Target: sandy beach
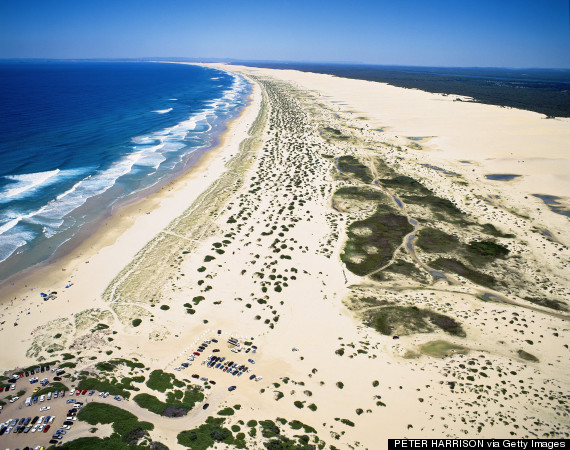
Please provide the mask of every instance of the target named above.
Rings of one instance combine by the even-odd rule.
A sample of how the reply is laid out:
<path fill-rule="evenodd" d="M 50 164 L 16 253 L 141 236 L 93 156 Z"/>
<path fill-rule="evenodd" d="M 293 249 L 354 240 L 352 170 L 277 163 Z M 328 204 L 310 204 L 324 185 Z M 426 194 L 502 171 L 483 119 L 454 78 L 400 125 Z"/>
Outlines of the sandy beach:
<path fill-rule="evenodd" d="M 271 440 L 325 448 L 386 449 L 388 437 L 568 438 L 570 434 L 569 348 L 570 246 L 570 119 L 546 119 L 537 113 L 474 103 L 468 99 L 319 74 L 214 64 L 216 68 L 244 75 L 254 84 L 250 105 L 229 126 L 218 147 L 208 152 L 190 171 L 156 193 L 120 210 L 74 252 L 3 287 L 0 334 L 7 343 L 2 358 L 5 376 L 39 364 L 68 365 L 63 384 L 72 389 L 104 380 L 90 402 L 117 406 L 154 425 L 134 442 L 159 442 L 170 448 L 183 448 L 195 436 L 209 435 L 212 415 L 227 432 L 211 442 L 218 448 L 229 448 L 230 438 L 247 448 L 262 448 Z M 197 385 L 204 396 L 183 418 L 151 412 L 139 395 L 153 396 L 158 403 L 184 406 L 183 394 Z M 4 419 L 38 414 L 22 404 L 34 386 L 21 379 L 14 391 L 25 390 L 17 403 L 4 405 Z M 64 440 L 112 436 L 112 427 L 103 424 L 96 433 L 81 417 Z M 250 369 L 237 376 L 202 363 L 208 355 L 224 357 Z M 35 445 L 46 445 L 49 435 L 0 435 L 0 444 L 14 449 L 27 439 Z M 120 403 L 97 395 L 118 384 L 117 394 L 131 399 Z M 165 390 L 153 383 L 152 371 L 165 372 Z M 188 359 L 206 339 L 211 342 L 192 361 Z M 58 298 L 43 302 L 39 292 L 54 292 Z M 226 342 L 232 337 L 240 341 L 238 346 Z M 99 364 L 114 360 L 110 369 Z"/>

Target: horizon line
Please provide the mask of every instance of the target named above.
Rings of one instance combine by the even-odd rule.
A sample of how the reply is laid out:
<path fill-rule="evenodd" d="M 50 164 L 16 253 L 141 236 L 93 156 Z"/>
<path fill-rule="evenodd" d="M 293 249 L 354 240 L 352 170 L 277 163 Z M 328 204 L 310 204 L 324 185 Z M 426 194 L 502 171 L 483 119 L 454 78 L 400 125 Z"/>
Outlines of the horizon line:
<path fill-rule="evenodd" d="M 86 58 L 56 58 L 34 57 L 0 57 L 0 62 L 13 61 L 36 61 L 99 62 L 112 61 L 119 62 L 123 61 L 128 62 L 159 62 L 163 61 L 182 62 L 238 63 L 261 63 L 284 64 L 347 65 L 378 67 L 409 67 L 432 68 L 486 69 L 534 70 L 570 70 L 570 67 L 544 67 L 536 66 L 532 67 L 496 66 L 483 66 L 433 65 L 396 64 L 380 63 L 372 63 L 353 61 L 317 61 L 295 60 L 276 60 L 254 59 L 226 58 L 198 57 L 108 57 Z"/>

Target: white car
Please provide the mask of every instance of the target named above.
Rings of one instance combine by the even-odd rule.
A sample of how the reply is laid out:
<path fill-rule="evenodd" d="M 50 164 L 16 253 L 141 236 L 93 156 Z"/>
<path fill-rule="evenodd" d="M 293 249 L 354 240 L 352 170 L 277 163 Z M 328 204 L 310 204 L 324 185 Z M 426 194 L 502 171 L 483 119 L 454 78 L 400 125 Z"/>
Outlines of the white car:
<path fill-rule="evenodd" d="M 69 425 L 62 425 L 60 428 L 64 430 L 70 430 L 71 428 L 71 426 Z"/>
<path fill-rule="evenodd" d="M 45 406 L 40 408 L 40 412 L 41 412 L 45 411 L 50 410 L 51 407 L 49 406 Z"/>
<path fill-rule="evenodd" d="M 255 381 L 259 381 L 264 377 L 261 376 L 259 376 L 255 378 Z"/>
<path fill-rule="evenodd" d="M 39 401 L 42 402 L 45 400 L 45 395 L 41 395 Z"/>
<path fill-rule="evenodd" d="M 55 418 L 55 416 L 51 416 L 48 422 L 50 424 L 52 424 L 54 422 Z"/>
<path fill-rule="evenodd" d="M 10 403 L 12 403 L 16 402 L 19 398 L 17 395 L 15 398 L 14 396 L 11 400 L 10 398 Z"/>
<path fill-rule="evenodd" d="M 30 431 L 33 433 L 35 433 L 37 430 L 39 426 L 40 425 L 35 425 Z"/>

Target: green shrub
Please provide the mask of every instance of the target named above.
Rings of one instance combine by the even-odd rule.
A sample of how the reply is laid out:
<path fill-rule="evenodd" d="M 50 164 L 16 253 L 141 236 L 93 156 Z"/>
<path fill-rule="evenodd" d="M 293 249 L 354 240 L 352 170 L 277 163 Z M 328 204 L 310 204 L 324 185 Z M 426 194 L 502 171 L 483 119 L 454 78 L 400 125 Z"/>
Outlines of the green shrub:
<path fill-rule="evenodd" d="M 146 384 L 148 388 L 161 392 L 165 392 L 173 387 L 173 381 L 175 378 L 174 374 L 166 373 L 160 369 L 156 369 L 150 373 L 149 378 Z"/>

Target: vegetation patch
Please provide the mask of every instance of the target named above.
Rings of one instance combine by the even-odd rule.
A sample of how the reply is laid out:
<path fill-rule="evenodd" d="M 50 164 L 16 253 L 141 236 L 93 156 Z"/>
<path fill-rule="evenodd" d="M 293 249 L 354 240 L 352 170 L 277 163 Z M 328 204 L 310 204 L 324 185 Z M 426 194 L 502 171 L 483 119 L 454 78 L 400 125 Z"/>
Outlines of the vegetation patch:
<path fill-rule="evenodd" d="M 509 252 L 508 248 L 490 241 L 472 241 L 468 246 L 468 251 L 472 253 L 477 255 L 494 259 L 495 258 L 502 257 L 506 256 Z"/>
<path fill-rule="evenodd" d="M 495 277 L 469 268 L 459 261 L 451 258 L 439 258 L 430 262 L 429 265 L 434 268 L 445 271 L 453 272 L 477 284 L 485 286 L 494 286 L 496 283 Z"/>
<path fill-rule="evenodd" d="M 53 382 L 51 385 L 39 390 L 39 391 L 34 394 L 35 396 L 39 396 L 47 394 L 50 392 L 69 391 L 69 388 L 60 382 Z"/>
<path fill-rule="evenodd" d="M 441 253 L 454 251 L 459 247 L 460 243 L 457 237 L 446 233 L 438 229 L 432 228 L 422 228 L 417 235 L 416 245 L 424 251 L 429 252 Z"/>
<path fill-rule="evenodd" d="M 131 369 L 137 368 L 141 369 L 145 367 L 142 363 L 121 358 L 115 358 L 108 361 L 100 362 L 95 365 L 96 369 L 102 371 L 106 371 L 110 372 L 114 371 L 117 367 L 125 365 Z"/>
<path fill-rule="evenodd" d="M 174 374 L 167 373 L 159 369 L 152 371 L 146 384 L 148 388 L 161 392 L 165 392 L 169 389 L 173 388 L 173 382 L 175 378 Z"/>
<path fill-rule="evenodd" d="M 346 174 L 349 174 L 354 177 L 365 183 L 370 184 L 373 180 L 372 172 L 369 167 L 363 164 L 356 158 L 350 155 L 346 155 L 338 158 L 337 161 L 338 167 L 340 171 Z"/>
<path fill-rule="evenodd" d="M 205 423 L 199 427 L 192 430 L 184 431 L 178 434 L 177 439 L 179 444 L 185 447 L 195 450 L 204 450 L 213 446 L 217 443 L 221 443 L 234 446 L 238 448 L 246 448 L 246 442 L 242 439 L 236 439 L 230 429 L 223 427 L 225 418 L 218 418 L 208 417 Z"/>
<path fill-rule="evenodd" d="M 95 390 L 101 392 L 108 392 L 112 395 L 119 395 L 129 399 L 131 394 L 128 389 L 134 390 L 137 389 L 130 385 L 130 379 L 124 379 L 120 383 L 116 379 L 108 380 L 104 378 L 84 378 L 79 381 L 78 389 Z M 126 381 L 126 384 L 122 383 Z"/>
<path fill-rule="evenodd" d="M 176 398 L 177 394 L 174 392 L 169 392 L 167 395 L 167 399 L 165 402 L 161 401 L 155 396 L 145 393 L 137 394 L 133 399 L 139 406 L 148 410 L 156 414 L 168 417 L 180 417 L 185 415 L 194 407 L 196 403 L 201 402 L 204 398 L 203 393 L 196 387 L 186 391 L 181 400 Z M 181 393 L 183 391 L 175 391 Z"/>
<path fill-rule="evenodd" d="M 235 413 L 234 409 L 230 407 L 227 407 L 223 409 L 217 412 L 219 413 L 216 414 L 223 416 L 230 416 L 235 414 Z"/>
<path fill-rule="evenodd" d="M 441 340 L 435 340 L 437 341 L 432 341 L 425 344 L 420 348 L 421 352 L 426 355 L 439 358 L 442 358 L 451 354 L 458 353 L 465 354 L 469 351 L 467 348 L 457 345 Z"/>
<path fill-rule="evenodd" d="M 402 260 L 396 259 L 392 264 L 382 271 L 372 274 L 371 278 L 378 281 L 386 281 L 392 278 L 389 274 L 393 274 L 400 275 L 413 279 L 420 282 L 425 281 L 425 278 L 421 271 L 412 263 Z"/>
<path fill-rule="evenodd" d="M 369 321 L 368 324 L 384 335 L 398 334 L 399 335 L 405 335 L 417 333 L 426 333 L 434 331 L 434 326 L 452 335 L 464 337 L 465 334 L 460 324 L 450 317 L 427 309 L 420 309 L 414 306 L 407 307 L 397 306 L 388 306 L 374 312 Z"/>
<path fill-rule="evenodd" d="M 543 298 L 529 297 L 525 297 L 525 300 L 538 305 L 559 311 L 567 311 L 567 306 L 560 301 L 551 299 Z"/>
<path fill-rule="evenodd" d="M 414 229 L 405 216 L 381 212 L 380 207 L 376 213 L 367 219 L 353 222 L 348 228 L 347 233 L 348 240 L 341 255 L 341 259 L 349 270 L 357 275 L 363 276 L 385 265 L 390 261 L 395 250 L 402 243 L 403 237 Z"/>
<path fill-rule="evenodd" d="M 120 408 L 111 405 L 94 402 L 88 404 L 78 412 L 77 418 L 92 425 L 103 424 L 111 424 L 114 432 L 110 437 L 102 439 L 96 438 L 84 438 L 69 442 L 65 444 L 66 448 L 78 449 L 101 448 L 138 448 L 133 446 L 141 440 L 149 437 L 148 431 L 154 429 L 154 425 L 148 422 L 139 421 L 137 417 L 131 413 Z"/>
<path fill-rule="evenodd" d="M 532 362 L 539 362 L 539 359 L 533 355 L 521 349 L 521 350 L 518 351 L 518 356 L 522 359 Z"/>

